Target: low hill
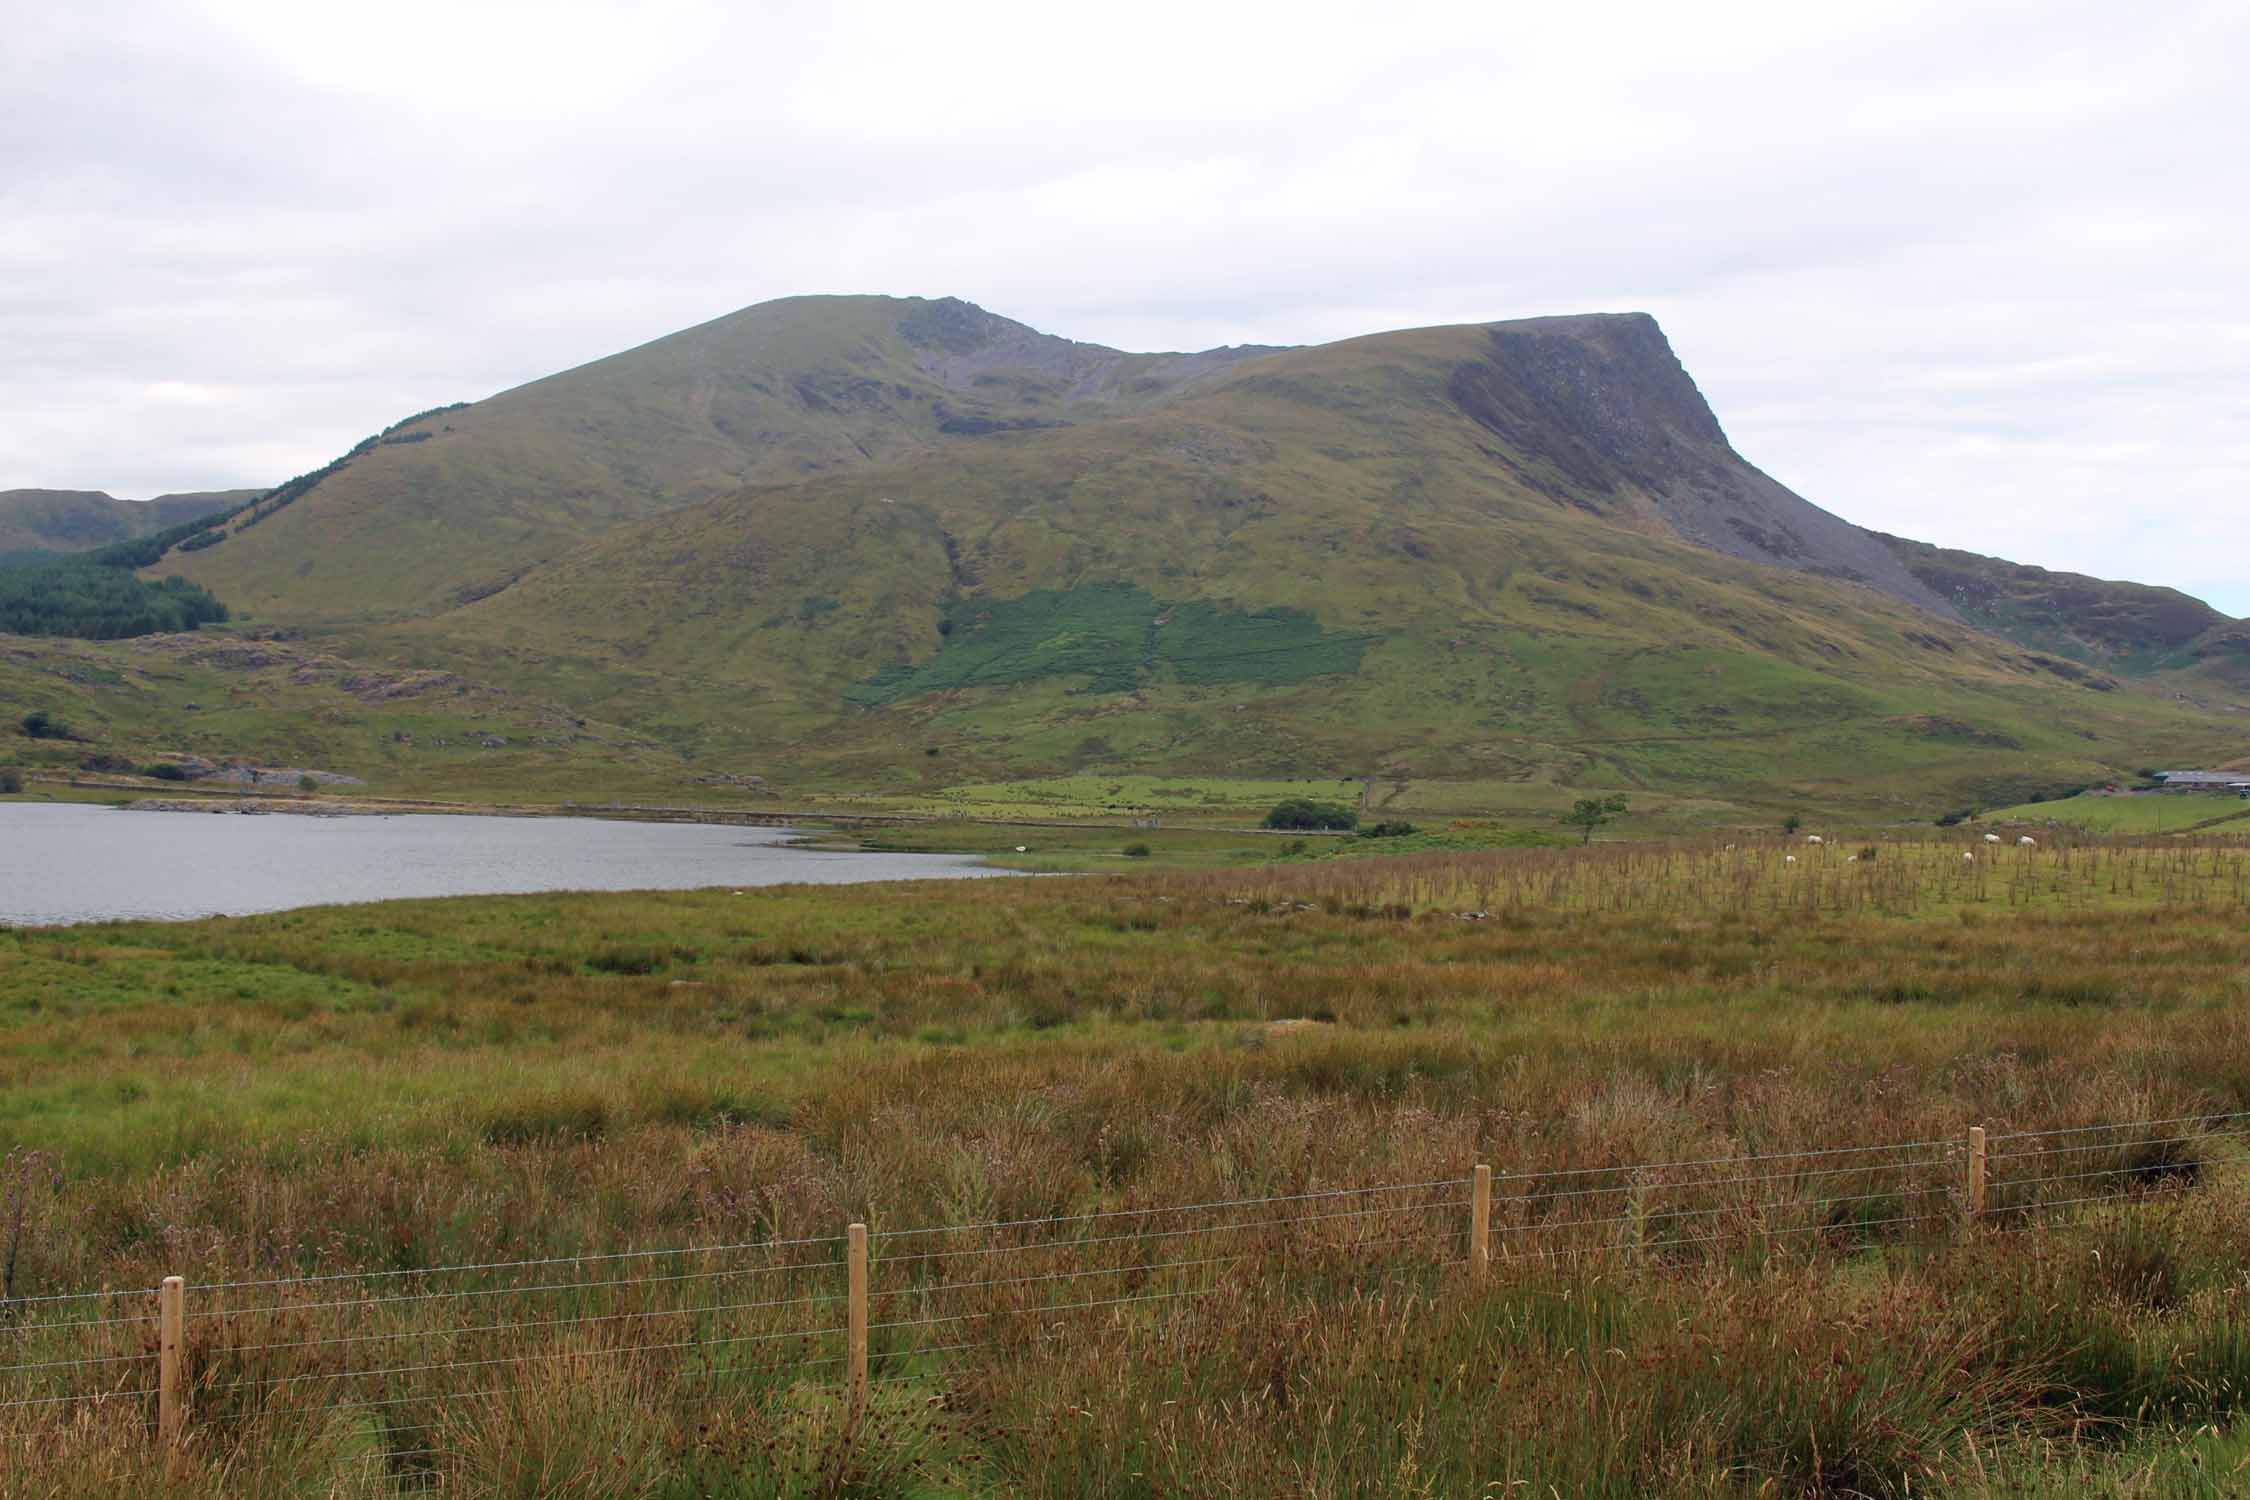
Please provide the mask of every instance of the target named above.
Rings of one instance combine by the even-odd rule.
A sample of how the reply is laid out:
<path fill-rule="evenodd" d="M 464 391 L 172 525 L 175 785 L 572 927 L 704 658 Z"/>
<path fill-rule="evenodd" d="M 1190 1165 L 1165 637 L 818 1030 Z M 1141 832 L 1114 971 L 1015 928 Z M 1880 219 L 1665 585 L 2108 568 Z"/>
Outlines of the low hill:
<path fill-rule="evenodd" d="M 0 556 L 33 552 L 78 553 L 153 534 L 240 505 L 260 493 L 256 489 L 168 494 L 146 501 L 122 500 L 100 491 L 17 489 L 0 491 Z"/>

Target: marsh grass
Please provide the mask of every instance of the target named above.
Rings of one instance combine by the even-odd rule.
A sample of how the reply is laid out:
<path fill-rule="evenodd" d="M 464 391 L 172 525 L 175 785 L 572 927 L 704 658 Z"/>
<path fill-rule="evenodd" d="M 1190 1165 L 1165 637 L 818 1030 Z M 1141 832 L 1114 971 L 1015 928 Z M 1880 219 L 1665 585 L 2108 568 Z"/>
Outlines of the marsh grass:
<path fill-rule="evenodd" d="M 142 1388 L 151 1346 L 145 1287 L 175 1271 L 197 1285 L 189 1353 L 199 1412 L 184 1472 L 168 1477 L 149 1452 L 145 1396 L 0 1410 L 7 1495 L 1454 1495 L 1513 1485 L 1589 1495 L 2061 1493 L 2080 1475 L 2155 1495 L 2172 1470 L 2233 1461 L 2250 1371 L 2250 1210 L 2239 1142 L 2191 1129 L 2020 1135 L 2250 1108 L 2243 846 L 2205 844 L 1887 845 L 1873 862 L 1791 846 L 1503 851 L 1085 880 L 394 903 L 195 923 L 0 933 L 0 1143 L 45 1151 L 57 1174 L 19 1248 L 0 1364 L 114 1357 L 116 1364 L 0 1373 L 7 1399 Z M 1198 1226 L 1175 1207 L 1412 1182 L 1395 1215 L 1276 1226 L 1269 1208 L 1224 1233 L 1098 1245 L 1082 1226 L 961 1231 L 926 1245 L 903 1231 L 1123 1211 L 1151 1237 Z M 876 1397 L 855 1425 L 836 1403 L 832 1322 L 840 1228 L 857 1217 L 877 1230 Z M 429 1270 L 686 1246 L 739 1248 L 631 1262 L 693 1281 L 603 1286 L 600 1274 Z M 1460 1179 L 1480 1159 L 1501 1169 L 1492 1283 L 1462 1279 Z M 1994 1130 L 1991 1226 L 1957 1234 L 1960 1136 L 1976 1120 Z M 386 1281 L 212 1290 L 217 1284 L 381 1270 L 402 1290 L 480 1296 L 364 1305 Z M 1754 1169 L 1649 1165 L 1823 1150 Z M 111 1286 L 83 1304 L 21 1300 Z"/>

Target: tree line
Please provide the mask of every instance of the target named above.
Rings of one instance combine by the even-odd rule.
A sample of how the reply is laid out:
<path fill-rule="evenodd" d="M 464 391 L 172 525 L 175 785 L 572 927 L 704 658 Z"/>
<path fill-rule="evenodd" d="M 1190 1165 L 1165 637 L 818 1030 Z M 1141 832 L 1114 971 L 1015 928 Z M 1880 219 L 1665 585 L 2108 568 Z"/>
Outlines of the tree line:
<path fill-rule="evenodd" d="M 202 624 L 224 622 L 230 615 L 224 604 L 200 586 L 176 577 L 150 582 L 128 568 L 73 557 L 0 569 L 0 632 L 29 636 L 56 636 L 103 640 L 191 630 Z"/>

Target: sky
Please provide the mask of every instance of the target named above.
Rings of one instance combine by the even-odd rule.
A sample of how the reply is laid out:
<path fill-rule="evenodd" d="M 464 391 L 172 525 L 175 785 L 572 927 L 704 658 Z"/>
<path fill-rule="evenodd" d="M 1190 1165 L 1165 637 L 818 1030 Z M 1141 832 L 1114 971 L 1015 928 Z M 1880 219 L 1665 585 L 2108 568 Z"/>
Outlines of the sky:
<path fill-rule="evenodd" d="M 278 0 L 0 0 L 0 487 L 98 488 L 122 495 L 277 483 L 413 410 L 488 394 L 768 298 L 821 291 L 961 296 L 1050 332 L 1137 350 L 1319 341 L 1400 327 L 1588 311 L 1654 312 L 1743 455 L 1812 500 L 1864 525 L 2052 567 L 2175 585 L 2250 617 L 2250 44 L 2250 7 L 2233 0 L 1660 4 L 1366 3 L 1055 5 L 394 0 L 379 7 Z"/>

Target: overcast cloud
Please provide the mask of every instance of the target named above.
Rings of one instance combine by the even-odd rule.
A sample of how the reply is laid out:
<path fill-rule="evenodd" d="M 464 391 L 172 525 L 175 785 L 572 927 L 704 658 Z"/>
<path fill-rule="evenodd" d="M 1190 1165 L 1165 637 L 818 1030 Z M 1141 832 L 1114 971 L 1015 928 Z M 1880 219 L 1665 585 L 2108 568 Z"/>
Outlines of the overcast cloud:
<path fill-rule="evenodd" d="M 131 494 L 277 482 L 412 410 L 492 392 L 765 298 L 822 290 L 963 296 L 1052 332 L 1138 349 L 1325 340 L 1393 327 L 1632 307 L 1657 314 L 1742 452 L 1811 499 L 1863 524 L 2045 565 L 2177 585 L 2250 616 L 2250 102 L 2250 8 L 2237 3 L 1578 4 L 990 5 L 395 3 L 358 7 L 279 0 L 0 0 L 0 482 Z"/>

